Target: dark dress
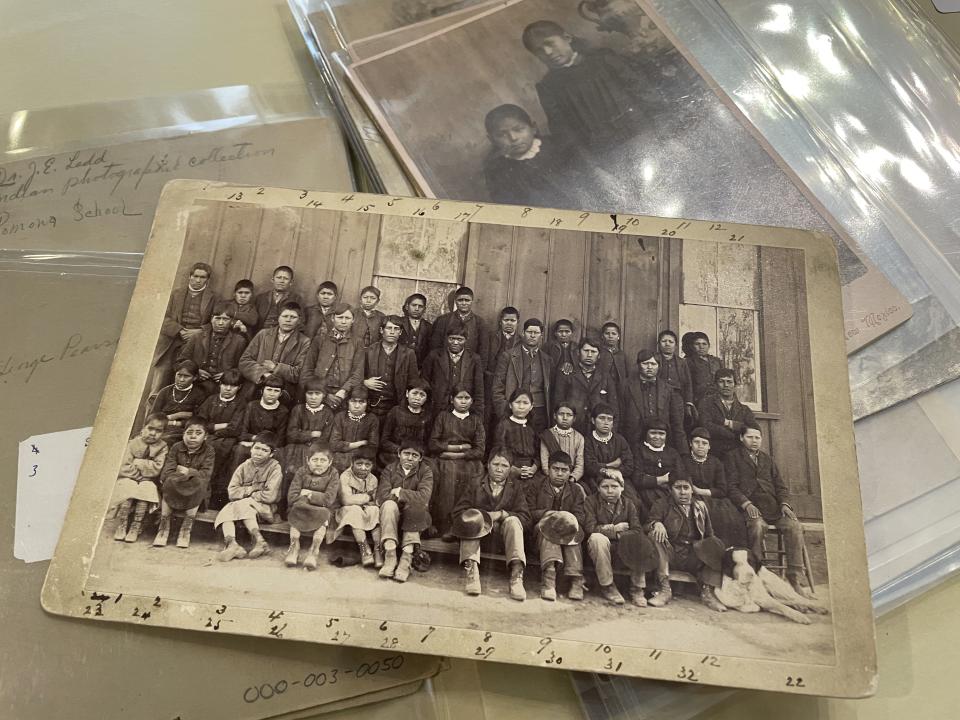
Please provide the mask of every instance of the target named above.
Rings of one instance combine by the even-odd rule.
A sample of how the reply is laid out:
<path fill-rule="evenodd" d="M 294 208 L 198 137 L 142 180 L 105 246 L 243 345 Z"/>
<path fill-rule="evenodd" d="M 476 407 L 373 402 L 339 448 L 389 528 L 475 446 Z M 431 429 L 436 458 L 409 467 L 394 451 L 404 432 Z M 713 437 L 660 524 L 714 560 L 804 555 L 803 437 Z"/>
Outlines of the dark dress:
<path fill-rule="evenodd" d="M 227 471 L 230 467 L 230 457 L 239 436 L 239 425 L 237 421 L 245 408 L 244 403 L 237 397 L 230 401 L 222 401 L 218 393 L 208 397 L 197 410 L 196 415 L 204 420 L 210 427 L 207 440 L 214 450 L 214 467 L 211 482 L 210 506 L 216 510 L 226 504 L 226 490 L 230 477 Z M 227 423 L 227 427 L 217 430 L 212 430 L 212 425 Z"/>
<path fill-rule="evenodd" d="M 748 547 L 744 516 L 729 499 L 724 467 L 720 461 L 711 455 L 702 463 L 695 460 L 690 454 L 683 458 L 683 463 L 695 488 L 707 489 L 711 491 L 711 497 L 700 497 L 707 505 L 716 535 L 723 541 L 725 547 Z"/>
<path fill-rule="evenodd" d="M 339 474 L 331 464 L 323 474 L 315 475 L 306 467 L 300 467 L 296 472 L 285 497 L 289 510 L 297 509 L 296 513 L 288 513 L 291 526 L 302 532 L 314 532 L 325 525 L 329 526 L 339 505 L 339 493 L 340 487 Z M 301 490 L 307 490 L 311 493 L 305 497 L 301 495 Z"/>
<path fill-rule="evenodd" d="M 334 416 L 333 412 L 327 407 L 323 405 L 315 412 L 307 408 L 305 404 L 299 404 L 291 411 L 287 422 L 286 437 L 287 444 L 283 453 L 283 463 L 285 470 L 285 476 L 292 477 L 297 470 L 307 464 L 309 445 L 314 442 L 329 442 Z M 314 437 L 310 434 L 315 431 L 320 431 L 322 436 Z"/>
<path fill-rule="evenodd" d="M 429 451 L 434 459 L 434 483 L 430 506 L 430 512 L 434 525 L 440 533 L 448 532 L 452 522 L 452 513 L 457 495 L 464 483 L 483 473 L 482 459 L 485 453 L 485 431 L 482 417 L 471 412 L 464 418 L 459 418 L 449 411 L 437 416 L 430 436 Z M 463 458 L 447 459 L 440 457 L 448 445 L 469 443 L 471 447 Z"/>
<path fill-rule="evenodd" d="M 380 434 L 380 447 L 378 458 L 380 467 L 383 468 L 398 459 L 399 447 L 403 441 L 411 439 L 417 440 L 423 447 L 427 448 L 430 414 L 426 408 L 422 408 L 418 414 L 410 411 L 408 405 L 404 404 L 393 407 L 386 415 Z"/>
<path fill-rule="evenodd" d="M 206 440 L 195 452 L 190 452 L 182 441 L 175 443 L 167 454 L 160 476 L 163 500 L 174 510 L 189 510 L 199 506 L 201 502 L 209 497 L 211 476 L 214 468 L 214 450 Z M 177 465 L 189 468 L 187 475 L 177 472 Z"/>
<path fill-rule="evenodd" d="M 585 435 L 584 454 L 584 486 L 588 493 L 595 493 L 598 489 L 601 467 L 620 458 L 621 462 L 620 470 L 624 478 L 626 496 L 636 500 L 637 494 L 633 481 L 635 470 L 633 454 L 626 439 L 618 433 L 613 433 L 612 437 L 606 442 L 598 441 L 592 432 Z"/>
<path fill-rule="evenodd" d="M 330 436 L 330 444 L 334 454 L 333 463 L 339 472 L 343 472 L 351 465 L 353 452 L 349 447 L 349 443 L 361 440 L 368 440 L 368 446 L 376 453 L 379 443 L 379 419 L 371 413 L 366 413 L 359 419 L 355 419 L 347 412 L 340 412 L 335 415 Z"/>
<path fill-rule="evenodd" d="M 674 448 L 666 446 L 659 452 L 650 449 L 645 442 L 640 446 L 638 454 L 635 458 L 636 469 L 635 475 L 639 498 L 649 510 L 659 498 L 670 498 L 669 485 L 658 485 L 656 478 L 661 475 L 679 473 L 686 478 L 686 468 L 680 456 Z"/>
<path fill-rule="evenodd" d="M 158 393 L 147 414 L 161 413 L 167 416 L 178 413 L 187 412 L 194 414 L 207 396 L 202 389 L 199 382 L 194 382 L 189 391 L 185 393 L 176 389 L 174 384 L 163 387 Z M 161 438 L 170 446 L 182 439 L 183 431 L 183 425 L 167 428 Z"/>
<path fill-rule="evenodd" d="M 290 410 L 282 404 L 273 409 L 264 408 L 258 400 L 248 402 L 242 414 L 238 413 L 236 417 L 239 441 L 251 441 L 259 432 L 270 431 L 277 435 L 278 446 L 274 453 L 274 458 L 279 460 L 282 455 L 282 447 L 285 443 L 286 424 Z M 250 447 L 237 444 L 233 449 L 232 454 L 229 477 L 238 466 L 250 457 Z"/>
<path fill-rule="evenodd" d="M 539 153 L 528 159 L 514 159 L 504 156 L 494 149 L 488 156 L 484 165 L 484 176 L 488 193 L 492 201 L 509 204 L 554 207 L 573 209 L 580 207 L 577 191 L 589 190 L 589 184 L 584 188 L 584 172 L 578 172 L 584 163 L 574 161 L 575 154 L 569 147 L 565 147 L 549 136 L 540 137 Z"/>
<path fill-rule="evenodd" d="M 529 465 L 539 465 L 539 440 L 529 421 L 522 425 L 506 417 L 497 424 L 494 434 L 493 442 L 489 444 L 491 450 L 503 446 L 514 452 L 514 466 Z"/>

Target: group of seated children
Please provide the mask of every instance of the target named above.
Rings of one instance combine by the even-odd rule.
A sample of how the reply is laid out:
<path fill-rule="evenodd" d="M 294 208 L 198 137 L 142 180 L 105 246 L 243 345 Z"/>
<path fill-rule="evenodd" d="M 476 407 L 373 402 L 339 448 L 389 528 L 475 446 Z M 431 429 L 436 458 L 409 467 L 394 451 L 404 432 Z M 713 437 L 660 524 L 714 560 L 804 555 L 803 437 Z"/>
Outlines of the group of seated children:
<path fill-rule="evenodd" d="M 772 460 L 759 449 L 761 434 L 756 424 L 739 427 L 740 447 L 730 449 L 722 463 L 710 454 L 711 432 L 698 426 L 691 434 L 690 453 L 684 457 L 666 443 L 666 425 L 655 419 L 647 423 L 643 449 L 636 455 L 616 428 L 616 409 L 600 401 L 591 410 L 592 429 L 586 437 L 574 428 L 577 412 L 573 403 L 559 402 L 553 413 L 554 425 L 537 435 L 527 421 L 534 400 L 529 391 L 517 388 L 510 397 L 510 415 L 496 424 L 491 451 L 487 454 L 483 419 L 471 410 L 471 393 L 456 385 L 450 392 L 449 407 L 429 424 L 397 423 L 385 464 L 378 465 L 378 418 L 366 413 L 365 389 L 354 389 L 345 412 L 333 414 L 323 405 L 323 390 L 308 384 L 304 403 L 295 407 L 285 425 L 288 444 L 282 447 L 275 424 L 241 428 L 236 437 L 244 457 L 231 473 L 214 525 L 222 530 L 224 545 L 218 559 L 256 558 L 270 552 L 259 525 L 287 518 L 290 536 L 284 563 L 316 570 L 321 544 L 335 542 L 348 528 L 358 547 L 361 563 L 398 582 L 407 581 L 422 534 L 459 542 L 467 594 L 481 594 L 479 567 L 482 549 L 505 554 L 510 598 L 525 600 L 526 547 L 535 548 L 540 561 L 540 597 L 556 601 L 558 576 L 566 579 L 569 600 L 584 598 L 583 550 L 593 562 L 601 596 L 616 606 L 626 602 L 615 582 L 615 564 L 629 580 L 628 596 L 634 605 L 660 607 L 671 601 L 670 569 L 688 572 L 699 580 L 703 603 L 718 612 L 725 609 L 715 596 L 723 550 L 732 543 L 760 549 L 768 521 L 785 531 L 791 582 L 796 582 L 802 530 L 785 500 L 786 489 Z M 125 493 L 114 538 L 133 542 L 150 505 L 160 505 L 160 525 L 153 545 L 166 545 L 174 509 L 184 515 L 176 546 L 188 547 L 194 516 L 207 498 L 218 452 L 216 443 L 223 424 L 201 413 L 182 422 L 182 435 L 168 447 L 164 439 L 175 434 L 166 415 L 148 415 L 140 433 L 130 441 L 119 478 Z M 420 379 L 407 388 L 406 414 L 419 415 L 430 390 Z M 279 406 L 268 382 L 258 403 L 265 413 Z M 248 551 L 237 541 L 236 522 L 242 522 L 253 543 Z M 236 389 L 225 375 L 219 401 Z M 309 549 L 301 560 L 301 534 L 312 535 Z M 649 599 L 647 575 L 655 575 Z"/>

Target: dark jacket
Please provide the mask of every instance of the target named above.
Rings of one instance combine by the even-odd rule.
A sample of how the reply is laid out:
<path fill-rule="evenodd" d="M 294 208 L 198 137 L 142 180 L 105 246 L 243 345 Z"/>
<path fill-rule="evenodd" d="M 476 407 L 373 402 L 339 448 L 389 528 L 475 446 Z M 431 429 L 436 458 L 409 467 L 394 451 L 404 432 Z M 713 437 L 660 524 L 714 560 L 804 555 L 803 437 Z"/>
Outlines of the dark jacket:
<path fill-rule="evenodd" d="M 363 375 L 364 352 L 359 342 L 350 333 L 338 338 L 332 333 L 322 333 L 317 336 L 317 341 L 311 344 L 305 358 L 301 378 L 301 385 L 314 378 L 318 378 L 327 382 L 327 388 L 334 392 L 342 389 L 349 396 L 352 389 L 362 383 Z"/>
<path fill-rule="evenodd" d="M 649 533 L 657 521 L 664 525 L 670 542 L 674 544 L 684 531 L 688 521 L 688 517 L 672 497 L 664 497 L 659 499 L 654 503 L 649 512 L 645 530 Z M 697 540 L 714 536 L 714 531 L 706 504 L 701 500 L 693 499 L 692 506 L 694 519 L 693 540 Z"/>
<path fill-rule="evenodd" d="M 385 317 L 384 313 L 378 310 L 374 309 L 369 317 L 359 307 L 353 311 L 355 319 L 353 329 L 353 334 L 362 347 L 367 348 L 379 343 L 380 339 L 380 329 L 382 322 Z"/>
<path fill-rule="evenodd" d="M 723 366 L 718 356 L 709 355 L 704 358 L 696 354 L 685 356 L 685 360 L 691 377 L 693 397 L 693 402 L 698 405 L 704 397 L 716 392 L 715 378 L 715 372 Z"/>
<path fill-rule="evenodd" d="M 208 362 L 208 357 L 211 339 L 213 332 L 211 328 L 207 327 L 200 333 L 189 338 L 178 354 L 177 361 L 189 359 L 196 363 L 199 368 L 215 374 L 229 369 L 238 368 L 240 359 L 247 345 L 245 337 L 238 333 L 227 331 L 221 345 L 216 361 L 216 367 L 212 368 Z"/>
<path fill-rule="evenodd" d="M 678 391 L 684 403 L 693 403 L 693 389 L 691 376 L 685 360 L 675 353 L 669 361 L 658 351 L 655 356 L 660 365 L 659 372 L 659 377 Z"/>
<path fill-rule="evenodd" d="M 280 354 L 277 366 L 271 373 L 283 380 L 285 390 L 292 394 L 301 378 L 311 341 L 295 329 L 286 342 Z M 243 376 L 252 383 L 258 383 L 268 372 L 263 365 L 264 361 L 272 359 L 275 348 L 278 342 L 279 330 L 274 327 L 259 332 L 245 349 L 239 361 L 239 369 Z"/>
<path fill-rule="evenodd" d="M 313 341 L 319 331 L 328 332 L 333 329 L 333 307 L 325 315 L 318 303 L 305 308 L 305 318 L 303 326 L 303 333 Z"/>
<path fill-rule="evenodd" d="M 292 291 L 288 291 L 284 299 L 278 304 L 274 302 L 273 289 L 256 295 L 253 302 L 257 311 L 259 323 L 258 327 L 258 331 L 278 326 L 277 325 L 277 319 L 279 312 L 279 306 L 289 302 L 295 302 L 301 306 L 301 308 L 305 308 L 305 304 L 299 295 Z"/>
<path fill-rule="evenodd" d="M 494 498 L 490 490 L 490 481 L 488 475 L 484 473 L 463 484 L 458 492 L 452 515 L 456 517 L 466 510 L 473 508 L 489 512 L 494 511 L 504 511 L 510 516 L 517 517 L 524 529 L 529 529 L 531 525 L 531 517 L 527 506 L 526 499 L 518 480 L 512 477 L 507 478 L 502 492 L 498 498 Z"/>
<path fill-rule="evenodd" d="M 460 320 L 456 312 L 449 312 L 438 317 L 435 321 L 431 332 L 430 345 L 431 349 L 446 349 L 446 341 L 447 329 L 454 317 L 465 326 L 467 334 L 466 338 L 465 349 L 479 354 L 481 366 L 489 355 L 487 346 L 489 339 L 484 322 L 473 311 L 465 321 Z"/>
<path fill-rule="evenodd" d="M 513 392 L 522 386 L 523 372 L 523 358 L 524 350 L 523 346 L 519 344 L 510 350 L 502 353 L 498 358 L 492 382 L 492 408 L 497 417 L 507 417 L 511 414 L 508 401 Z M 537 352 L 535 362 L 539 363 L 543 384 L 546 411 L 548 417 L 552 416 L 552 404 L 551 400 L 552 390 L 552 357 L 546 352 L 541 349 Z"/>
<path fill-rule="evenodd" d="M 449 407 L 449 394 L 453 384 L 449 371 L 448 353 L 446 348 L 432 350 L 428 355 L 422 369 L 422 376 L 431 384 L 430 398 L 434 413 L 438 414 Z M 464 363 L 461 376 L 461 383 L 467 387 L 473 398 L 472 411 L 482 416 L 486 400 L 485 393 L 482 361 L 478 354 L 465 349 L 459 362 Z"/>
<path fill-rule="evenodd" d="M 741 446 L 739 435 L 740 431 L 744 425 L 756 425 L 756 419 L 751 409 L 734 398 L 729 412 L 724 405 L 718 395 L 714 394 L 703 398 L 698 405 L 699 419 L 699 424 L 710 432 L 711 454 L 722 460 L 731 451 Z M 728 429 L 724 424 L 724 420 L 731 420 L 733 427 Z"/>
<path fill-rule="evenodd" d="M 433 324 L 425 319 L 421 319 L 419 329 L 415 331 L 412 326 L 409 318 L 404 315 L 402 325 L 402 330 L 399 342 L 404 345 L 414 350 L 419 365 L 422 366 L 431 348 L 431 341 Z"/>
<path fill-rule="evenodd" d="M 574 427 L 586 436 L 592 426 L 591 418 L 594 406 L 600 403 L 607 403 L 618 413 L 620 404 L 617 385 L 606 371 L 596 368 L 588 380 L 577 363 L 576 364 L 572 373 L 566 376 L 558 370 L 556 374 L 557 381 L 553 391 L 553 404 L 555 408 L 559 401 L 569 402 L 575 406 L 576 412 Z M 616 417 L 618 432 L 622 424 L 622 418 Z"/>
<path fill-rule="evenodd" d="M 683 462 L 689 477 L 694 486 L 701 489 L 711 490 L 711 498 L 715 499 L 728 497 L 729 493 L 725 470 L 722 462 L 715 458 L 712 454 L 708 456 L 705 462 L 701 463 L 695 461 L 690 454 L 683 456 Z"/>
<path fill-rule="evenodd" d="M 161 326 L 160 335 L 154 355 L 154 363 L 158 360 L 169 350 L 172 345 L 179 343 L 179 331 L 184 328 L 181 323 L 183 309 L 188 292 L 188 288 L 181 288 L 172 292 L 167 308 L 164 319 Z M 209 324 L 213 308 L 219 299 L 208 285 L 202 292 L 200 302 L 201 325 Z"/>
<path fill-rule="evenodd" d="M 394 351 L 395 356 L 393 377 L 382 379 L 392 386 L 395 402 L 400 402 L 404 397 L 406 390 L 410 383 L 419 378 L 419 369 L 415 352 L 406 346 L 398 344 Z M 365 365 L 363 373 L 364 379 L 374 377 L 381 357 L 384 353 L 382 343 L 377 342 L 366 349 L 365 354 Z M 380 393 L 369 391 L 371 407 L 375 405 Z"/>
<path fill-rule="evenodd" d="M 679 396 L 668 383 L 657 378 L 655 391 L 656 395 L 656 408 L 655 415 L 649 415 L 641 399 L 642 382 L 638 380 L 630 384 L 621 403 L 624 413 L 623 434 L 635 449 L 635 455 L 643 442 L 648 425 L 655 417 L 666 422 L 668 427 L 668 443 L 682 454 L 688 451 L 688 447 L 683 425 L 683 403 Z"/>
<path fill-rule="evenodd" d="M 387 466 L 381 474 L 376 497 L 378 505 L 382 505 L 386 500 L 390 499 L 390 493 L 395 488 L 402 488 L 398 499 L 401 506 L 409 504 L 418 506 L 426 510 L 429 504 L 434 482 L 432 469 L 429 462 L 421 462 L 415 471 L 408 476 L 404 475 L 399 460 Z"/>
<path fill-rule="evenodd" d="M 577 519 L 579 525 L 583 527 L 585 520 L 585 493 L 580 484 L 573 481 L 569 481 L 563 485 L 559 493 L 555 493 L 549 479 L 546 475 L 535 475 L 528 483 L 525 494 L 528 508 L 533 522 L 537 524 L 546 512 L 553 510 L 557 511 L 561 510 L 571 512 Z"/>
<path fill-rule="evenodd" d="M 584 531 L 587 535 L 596 532 L 600 532 L 599 527 L 605 525 L 613 525 L 623 522 L 627 522 L 632 530 L 642 530 L 646 517 L 645 511 L 637 506 L 631 499 L 621 495 L 617 502 L 611 506 L 598 495 L 590 495 L 584 502 L 585 520 L 583 527 Z M 611 539 L 617 539 L 614 533 L 603 533 Z"/>
<path fill-rule="evenodd" d="M 748 502 L 754 504 L 768 521 L 774 521 L 781 516 L 780 505 L 789 503 L 789 488 L 771 457 L 763 451 L 759 451 L 758 462 L 754 463 L 747 449 L 742 445 L 727 454 L 724 465 L 729 497 L 742 511 Z"/>
<path fill-rule="evenodd" d="M 305 496 L 309 504 L 334 510 L 340 506 L 339 497 L 340 485 L 339 474 L 332 464 L 324 473 L 318 476 L 311 472 L 307 466 L 297 469 L 287 493 L 287 499 L 288 507 L 292 507 L 299 498 L 302 490 L 310 491 L 309 496 Z"/>

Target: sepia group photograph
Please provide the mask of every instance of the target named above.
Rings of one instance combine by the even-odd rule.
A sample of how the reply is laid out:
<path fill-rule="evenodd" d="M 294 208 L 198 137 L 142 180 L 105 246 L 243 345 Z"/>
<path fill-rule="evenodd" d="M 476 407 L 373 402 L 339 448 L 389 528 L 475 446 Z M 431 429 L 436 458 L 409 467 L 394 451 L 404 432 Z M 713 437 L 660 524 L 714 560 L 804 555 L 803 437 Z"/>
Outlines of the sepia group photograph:
<path fill-rule="evenodd" d="M 271 191 L 280 199 L 232 203 L 183 182 L 182 207 L 161 210 L 92 443 L 79 485 L 100 514 L 83 588 L 96 591 L 446 628 L 493 629 L 502 634 L 707 654 L 828 667 L 838 664 L 845 643 L 836 624 L 854 587 L 836 589 L 831 579 L 839 561 L 826 539 L 857 531 L 836 518 L 825 528 L 825 497 L 857 497 L 852 440 L 821 444 L 824 427 L 834 427 L 842 410 L 822 403 L 824 389 L 837 380 L 819 368 L 810 344 L 840 304 L 836 270 L 798 246 L 797 232 L 755 228 L 752 235 L 706 239 L 706 224 L 687 238 L 607 232 L 609 218 L 572 214 L 569 231 L 532 216 L 519 225 L 521 209 L 490 205 L 472 222 L 425 217 L 414 199 L 325 195 L 311 208 L 286 204 L 295 191 Z M 821 237 L 817 251 L 830 261 L 830 243 Z M 450 213 L 477 205 L 449 203 Z M 833 352 L 842 368 L 842 338 Z"/>

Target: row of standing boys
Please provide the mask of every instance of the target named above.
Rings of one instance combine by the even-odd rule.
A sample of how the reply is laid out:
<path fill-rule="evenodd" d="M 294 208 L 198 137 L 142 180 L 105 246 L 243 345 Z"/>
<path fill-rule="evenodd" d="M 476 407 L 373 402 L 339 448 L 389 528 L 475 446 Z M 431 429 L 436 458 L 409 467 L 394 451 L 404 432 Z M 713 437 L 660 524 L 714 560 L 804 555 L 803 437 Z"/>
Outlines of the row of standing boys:
<path fill-rule="evenodd" d="M 407 298 L 400 315 L 385 315 L 378 309 L 379 289 L 363 288 L 358 309 L 341 302 L 333 282 L 321 282 L 309 307 L 292 292 L 293 269 L 282 265 L 273 272 L 273 288 L 256 296 L 249 280 L 237 282 L 232 300 L 221 301 L 209 289 L 210 267 L 198 262 L 191 269 L 187 287 L 173 293 L 154 360 L 153 387 L 141 433 L 131 441 L 121 478 L 125 497 L 115 537 L 135 541 L 146 510 L 157 504 L 162 512 L 155 544 L 165 545 L 174 510 L 185 514 L 177 545 L 189 545 L 191 522 L 202 505 L 216 510 L 227 543 L 222 560 L 249 554 L 236 541 L 235 522 L 243 522 L 253 538 L 252 557 L 268 552 L 257 522 L 291 521 L 291 545 L 284 560 L 298 564 L 299 532 L 315 532 L 304 565 L 315 568 L 319 544 L 351 528 L 364 564 L 378 566 L 382 575 L 406 580 L 421 534 L 464 540 L 463 513 L 457 501 L 472 485 L 490 478 L 492 461 L 508 458 L 511 480 L 543 515 L 571 513 L 580 533 L 585 522 L 581 503 L 567 510 L 551 470 L 551 456 L 569 457 L 568 479 L 572 494 L 598 499 L 605 479 L 621 487 L 615 501 L 603 503 L 603 510 L 617 514 L 628 500 L 642 526 L 658 505 L 671 502 L 673 479 L 689 478 L 694 500 L 680 526 L 704 536 L 707 511 L 723 545 L 757 545 L 757 511 L 772 522 L 788 508 L 785 486 L 769 456 L 765 473 L 740 436 L 760 433 L 750 410 L 736 399 L 733 374 L 709 353 L 709 338 L 692 332 L 683 358 L 672 330 L 661 332 L 656 349 L 638 353 L 636 376 L 628 372 L 617 323 L 604 323 L 600 339 L 575 341 L 572 321 L 554 321 L 549 342 L 544 343 L 545 323 L 533 317 L 520 325 L 520 311 L 507 307 L 491 329 L 472 311 L 473 291 L 463 286 L 454 293 L 454 308 L 431 323 L 425 319 L 427 297 L 416 293 Z M 746 451 L 751 466 L 740 483 L 743 462 L 729 460 Z M 601 583 L 608 599 L 615 600 L 613 583 Z M 573 562 L 558 559 L 568 575 Z"/>

